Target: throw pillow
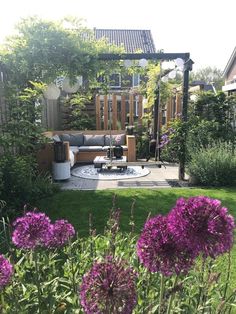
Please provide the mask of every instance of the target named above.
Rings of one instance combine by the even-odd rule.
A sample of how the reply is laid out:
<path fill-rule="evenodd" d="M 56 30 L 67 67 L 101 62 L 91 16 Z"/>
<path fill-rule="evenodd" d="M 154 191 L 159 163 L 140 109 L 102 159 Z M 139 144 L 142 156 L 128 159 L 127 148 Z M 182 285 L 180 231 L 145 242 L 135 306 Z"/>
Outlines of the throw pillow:
<path fill-rule="evenodd" d="M 126 135 L 124 134 L 118 134 L 116 135 L 112 135 L 112 145 L 125 145 L 126 141 Z M 105 145 L 108 146 L 110 145 L 110 135 L 106 135 L 105 138 Z"/>
<path fill-rule="evenodd" d="M 61 142 L 61 140 L 58 134 L 55 134 L 52 138 L 53 141 L 56 142 Z"/>

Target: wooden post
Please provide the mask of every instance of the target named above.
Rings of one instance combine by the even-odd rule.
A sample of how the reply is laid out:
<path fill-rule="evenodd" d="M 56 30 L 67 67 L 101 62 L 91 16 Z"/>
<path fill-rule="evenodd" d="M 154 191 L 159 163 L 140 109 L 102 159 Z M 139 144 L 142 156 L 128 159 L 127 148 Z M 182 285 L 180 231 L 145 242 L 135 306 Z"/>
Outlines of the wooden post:
<path fill-rule="evenodd" d="M 136 161 L 136 145 L 135 136 L 133 135 L 127 135 L 126 137 L 126 141 L 128 148 L 128 160 L 129 162 Z"/>
<path fill-rule="evenodd" d="M 104 95 L 104 130 L 108 130 L 108 99 L 107 95 Z"/>
<path fill-rule="evenodd" d="M 121 96 L 121 126 L 123 130 L 125 129 L 126 115 L 126 97 L 123 93 Z"/>
<path fill-rule="evenodd" d="M 133 125 L 134 121 L 134 116 L 133 118 L 134 114 L 134 106 L 133 102 L 134 98 L 133 94 L 129 94 L 129 125 Z"/>
<path fill-rule="evenodd" d="M 141 95 L 137 96 L 139 97 L 138 104 L 138 126 L 140 127 L 142 126 L 142 122 L 143 106 L 143 96 Z"/>
<path fill-rule="evenodd" d="M 159 128 L 161 132 L 162 126 L 162 122 L 163 112 L 160 108 L 158 119 L 159 119 Z"/>
<path fill-rule="evenodd" d="M 101 119 L 100 104 L 100 95 L 96 95 L 96 129 L 99 130 L 101 129 Z"/>
<path fill-rule="evenodd" d="M 167 102 L 166 118 L 166 125 L 167 127 L 171 119 L 172 105 L 172 101 L 171 97 L 170 97 Z"/>
<path fill-rule="evenodd" d="M 181 113 L 182 112 L 181 107 L 181 94 L 177 93 L 176 96 L 176 116 L 179 116 Z"/>
<path fill-rule="evenodd" d="M 115 130 L 117 129 L 117 99 L 115 94 L 113 94 L 112 97 L 112 129 Z"/>

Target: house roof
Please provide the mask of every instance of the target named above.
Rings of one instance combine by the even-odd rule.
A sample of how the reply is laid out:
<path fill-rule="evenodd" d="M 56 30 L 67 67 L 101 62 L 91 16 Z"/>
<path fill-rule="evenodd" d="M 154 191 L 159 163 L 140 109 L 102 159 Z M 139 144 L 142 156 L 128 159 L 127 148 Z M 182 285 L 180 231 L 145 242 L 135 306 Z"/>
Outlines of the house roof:
<path fill-rule="evenodd" d="M 140 51 L 144 53 L 155 53 L 156 51 L 153 39 L 150 30 L 141 30 L 119 29 L 99 29 L 95 28 L 94 30 L 94 34 L 96 39 L 106 38 L 108 41 L 108 43 L 113 44 L 119 47 L 124 47 L 126 53 L 134 53 L 138 51 Z"/>
<path fill-rule="evenodd" d="M 233 52 L 234 53 L 232 53 L 228 62 L 223 72 L 223 77 L 225 77 L 230 69 L 236 57 L 236 45 Z"/>

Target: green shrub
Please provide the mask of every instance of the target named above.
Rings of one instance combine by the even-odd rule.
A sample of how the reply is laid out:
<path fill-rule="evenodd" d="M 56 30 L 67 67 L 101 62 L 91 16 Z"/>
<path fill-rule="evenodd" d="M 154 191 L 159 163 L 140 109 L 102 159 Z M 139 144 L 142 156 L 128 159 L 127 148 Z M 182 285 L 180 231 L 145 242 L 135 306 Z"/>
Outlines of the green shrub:
<path fill-rule="evenodd" d="M 190 176 L 194 177 L 197 183 L 208 186 L 222 186 L 231 185 L 231 186 L 236 184 L 236 154 L 233 148 L 233 145 L 231 144 L 221 142 L 217 142 L 206 148 L 201 148 L 192 152 L 190 161 L 188 164 L 188 172 Z"/>
<path fill-rule="evenodd" d="M 189 122 L 189 128 L 187 136 L 187 144 L 188 154 L 191 155 L 192 151 L 198 149 L 202 147 L 207 147 L 213 143 L 217 141 L 227 142 L 233 140 L 235 135 L 234 130 L 227 125 L 221 125 L 216 121 L 200 120 L 196 117 Z"/>
<path fill-rule="evenodd" d="M 137 145 L 137 157 L 140 158 L 147 158 L 149 155 L 149 145 L 150 139 L 148 134 L 146 133 L 141 134 L 143 135 L 139 135 L 136 137 Z"/>
<path fill-rule="evenodd" d="M 184 139 L 185 141 L 185 136 L 188 126 L 187 124 L 183 122 L 180 118 L 176 118 L 168 124 L 168 128 L 164 127 L 162 130 L 162 134 L 160 142 L 161 150 L 161 156 L 162 160 L 169 162 L 179 162 L 184 157 L 183 155 L 182 148 Z M 167 142 L 162 138 L 167 135 L 168 140 Z M 162 142 L 164 142 L 163 144 L 162 146 Z"/>
<path fill-rule="evenodd" d="M 7 204 L 6 209 L 24 208 L 22 207 L 27 203 L 29 204 L 43 196 L 51 195 L 55 191 L 57 187 L 53 185 L 50 177 L 46 175 L 41 175 L 37 173 L 36 165 L 34 163 L 32 157 L 6 155 L 0 158 L 0 199 L 4 200 Z"/>

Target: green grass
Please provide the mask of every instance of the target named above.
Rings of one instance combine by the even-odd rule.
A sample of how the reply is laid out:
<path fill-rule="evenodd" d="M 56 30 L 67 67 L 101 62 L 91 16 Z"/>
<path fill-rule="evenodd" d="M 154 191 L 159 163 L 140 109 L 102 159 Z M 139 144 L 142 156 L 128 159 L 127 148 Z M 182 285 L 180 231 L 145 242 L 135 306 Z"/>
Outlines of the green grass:
<path fill-rule="evenodd" d="M 156 190 L 146 189 L 128 189 L 89 191 L 62 191 L 49 198 L 41 200 L 37 205 L 39 209 L 46 212 L 53 220 L 61 218 L 67 219 L 74 225 L 78 232 L 79 236 L 88 236 L 88 231 L 89 215 L 91 212 L 93 219 L 93 225 L 96 229 L 98 233 L 102 233 L 104 229 L 112 205 L 112 201 L 114 193 L 117 195 L 116 206 L 121 209 L 121 231 L 130 231 L 129 222 L 131 205 L 134 199 L 135 201 L 134 215 L 135 221 L 135 231 L 139 233 L 149 213 L 153 215 L 160 213 L 165 215 L 171 209 L 179 197 L 187 197 L 200 195 L 204 195 L 221 200 L 223 205 L 227 207 L 230 213 L 236 217 L 236 188 L 202 189 L 186 189 L 182 188 L 176 189 L 160 189 Z"/>

